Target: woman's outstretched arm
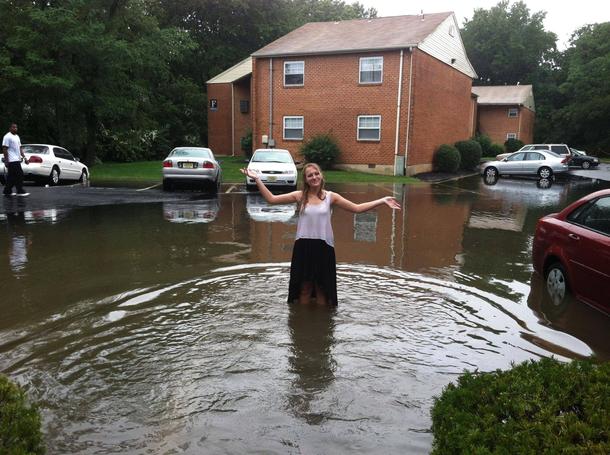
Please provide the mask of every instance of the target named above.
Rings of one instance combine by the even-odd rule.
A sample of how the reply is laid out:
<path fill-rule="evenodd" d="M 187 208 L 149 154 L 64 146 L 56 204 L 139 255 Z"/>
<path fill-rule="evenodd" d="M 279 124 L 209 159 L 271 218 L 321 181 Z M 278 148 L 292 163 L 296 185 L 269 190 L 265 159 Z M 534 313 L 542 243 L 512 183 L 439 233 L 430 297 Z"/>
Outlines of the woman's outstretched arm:
<path fill-rule="evenodd" d="M 275 195 L 264 185 L 260 179 L 259 175 L 254 171 L 243 168 L 239 170 L 245 175 L 250 178 L 254 179 L 258 189 L 261 194 L 266 201 L 271 204 L 280 204 L 297 203 L 300 201 L 302 193 L 301 191 L 295 191 L 285 194 Z"/>
<path fill-rule="evenodd" d="M 343 197 L 336 193 L 333 193 L 332 203 L 350 212 L 358 213 L 362 213 L 384 204 L 393 209 L 400 210 L 401 208 L 400 204 L 397 202 L 395 198 L 388 196 L 375 200 L 358 204 L 355 203 Z"/>

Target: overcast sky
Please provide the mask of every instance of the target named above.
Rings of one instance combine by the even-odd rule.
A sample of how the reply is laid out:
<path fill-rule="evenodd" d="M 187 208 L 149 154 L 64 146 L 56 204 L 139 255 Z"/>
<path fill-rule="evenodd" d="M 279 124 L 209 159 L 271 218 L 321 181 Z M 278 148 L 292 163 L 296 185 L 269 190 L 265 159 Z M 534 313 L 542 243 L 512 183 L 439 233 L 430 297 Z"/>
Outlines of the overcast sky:
<path fill-rule="evenodd" d="M 538 11 L 546 11 L 547 15 L 544 24 L 546 30 L 556 33 L 558 37 L 557 47 L 562 50 L 567 46 L 570 35 L 577 29 L 586 24 L 610 21 L 610 0 L 578 0 L 574 1 L 554 0 L 525 0 L 531 14 Z M 377 9 L 379 17 L 387 16 L 420 14 L 422 9 L 426 13 L 453 11 L 457 18 L 459 25 L 463 26 L 464 18 L 472 19 L 474 9 L 479 8 L 489 9 L 497 4 L 500 0 L 456 0 L 452 1 L 446 0 L 357 0 L 366 7 L 373 7 Z"/>

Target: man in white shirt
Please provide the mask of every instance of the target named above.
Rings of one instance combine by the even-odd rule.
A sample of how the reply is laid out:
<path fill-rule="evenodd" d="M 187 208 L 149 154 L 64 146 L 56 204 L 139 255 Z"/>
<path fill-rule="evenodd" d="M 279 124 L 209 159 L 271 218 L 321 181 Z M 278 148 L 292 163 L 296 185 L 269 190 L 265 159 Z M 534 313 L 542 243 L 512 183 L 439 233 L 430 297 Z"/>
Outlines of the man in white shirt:
<path fill-rule="evenodd" d="M 21 162 L 22 158 L 27 165 L 28 161 L 21 147 L 20 137 L 17 134 L 17 125 L 12 123 L 7 134 L 3 137 L 2 146 L 5 166 L 7 170 L 6 183 L 4 190 L 4 196 L 11 196 L 15 195 L 20 196 L 28 196 L 29 194 L 23 189 L 23 181 L 24 175 L 21 166 Z M 18 192 L 11 193 L 14 186 Z"/>

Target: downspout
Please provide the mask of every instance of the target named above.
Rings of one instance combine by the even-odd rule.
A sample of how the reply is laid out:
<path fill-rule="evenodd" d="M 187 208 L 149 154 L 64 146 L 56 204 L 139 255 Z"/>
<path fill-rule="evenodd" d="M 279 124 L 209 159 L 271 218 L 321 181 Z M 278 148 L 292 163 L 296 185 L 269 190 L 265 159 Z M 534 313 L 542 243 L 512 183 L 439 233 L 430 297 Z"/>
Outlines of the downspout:
<path fill-rule="evenodd" d="M 273 126 L 272 128 L 273 120 L 273 110 L 272 112 L 273 106 L 273 60 L 270 56 L 269 63 L 269 131 L 268 140 L 270 141 L 273 137 Z"/>
<path fill-rule="evenodd" d="M 402 48 L 400 51 L 399 78 L 397 100 L 396 128 L 395 126 L 395 146 L 394 155 L 395 153 L 394 162 L 394 175 L 404 175 L 404 166 L 403 164 L 402 174 L 399 174 L 397 169 L 398 165 L 399 147 L 400 114 L 401 104 L 402 85 L 403 65 L 403 61 L 404 51 Z"/>
<path fill-rule="evenodd" d="M 407 174 L 406 170 L 408 169 L 408 160 L 410 132 L 411 112 L 412 98 L 413 96 L 412 91 L 413 83 L 412 85 L 413 77 L 413 56 L 414 58 L 413 49 L 412 45 L 409 49 L 410 57 L 409 80 L 409 96 L 407 114 L 406 138 L 405 145 L 405 155 L 404 153 L 405 161 L 405 175 Z"/>
<path fill-rule="evenodd" d="M 520 140 L 521 140 L 521 133 L 520 135 L 521 129 L 521 105 L 518 105 L 518 124 L 517 139 Z"/>
<path fill-rule="evenodd" d="M 231 152 L 232 156 L 235 156 L 235 118 L 234 113 L 235 109 L 234 100 L 234 84 L 232 81 L 231 86 L 231 132 L 232 144 L 232 148 Z"/>

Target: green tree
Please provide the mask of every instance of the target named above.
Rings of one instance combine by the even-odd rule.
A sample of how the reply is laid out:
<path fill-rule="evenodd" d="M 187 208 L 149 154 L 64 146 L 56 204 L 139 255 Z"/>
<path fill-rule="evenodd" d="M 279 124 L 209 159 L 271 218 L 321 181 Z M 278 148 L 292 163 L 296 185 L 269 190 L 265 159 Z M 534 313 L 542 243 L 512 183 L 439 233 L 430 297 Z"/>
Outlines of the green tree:
<path fill-rule="evenodd" d="M 498 85 L 536 82 L 538 73 L 544 67 L 552 66 L 557 55 L 555 34 L 544 29 L 543 21 L 547 13 L 542 11 L 531 14 L 529 9 L 523 1 L 516 2 L 509 6 L 509 0 L 504 0 L 488 10 L 479 8 L 475 9 L 472 19 L 465 22 L 461 34 L 469 58 L 479 76 L 478 85 Z"/>
<path fill-rule="evenodd" d="M 565 80 L 560 87 L 561 94 L 564 98 L 564 104 L 556 113 L 554 117 L 557 127 L 554 132 L 556 136 L 564 138 L 563 142 L 595 152 L 610 152 L 610 131 L 607 126 L 610 118 L 610 21 L 600 24 L 588 25 L 576 31 L 571 38 L 570 47 L 564 52 L 565 66 Z"/>

